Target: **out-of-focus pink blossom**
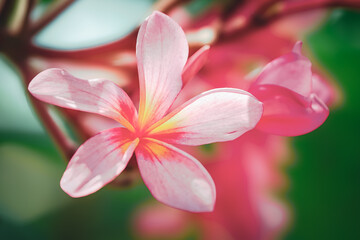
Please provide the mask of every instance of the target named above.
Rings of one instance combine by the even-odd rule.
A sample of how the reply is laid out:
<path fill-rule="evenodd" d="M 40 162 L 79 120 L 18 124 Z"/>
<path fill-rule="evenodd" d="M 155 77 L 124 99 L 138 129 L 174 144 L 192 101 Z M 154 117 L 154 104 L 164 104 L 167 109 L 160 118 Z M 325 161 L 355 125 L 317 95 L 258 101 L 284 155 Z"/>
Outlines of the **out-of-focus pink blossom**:
<path fill-rule="evenodd" d="M 212 7 L 199 16 L 195 16 L 190 14 L 186 11 L 185 7 L 180 7 L 173 9 L 169 14 L 174 20 L 180 24 L 183 29 L 185 29 L 186 36 L 190 46 L 195 47 L 202 46 L 208 44 L 213 44 L 217 40 L 219 32 L 219 28 L 221 27 L 220 20 L 221 13 L 220 9 L 216 7 Z"/>
<path fill-rule="evenodd" d="M 133 225 L 136 230 L 136 234 L 143 238 L 156 239 L 170 239 L 184 235 L 191 223 L 190 214 L 183 211 L 177 209 L 171 208 L 165 205 L 161 205 L 157 203 L 153 203 L 138 207 L 134 214 L 133 219 Z"/>
<path fill-rule="evenodd" d="M 217 187 L 217 201 L 214 211 L 200 216 L 179 212 L 177 221 L 170 221 L 179 227 L 174 231 L 172 236 L 178 235 L 180 231 L 186 231 L 183 222 L 189 222 L 202 229 L 201 233 L 202 239 L 273 239 L 280 235 L 289 223 L 290 214 L 287 206 L 282 202 L 272 195 L 274 191 L 286 185 L 286 181 L 281 174 L 279 169 L 280 161 L 289 158 L 289 147 L 285 138 L 268 134 L 262 131 L 253 130 L 234 141 L 215 145 L 215 152 L 211 153 L 213 162 L 206 161 L 209 157 L 205 157 L 197 151 L 192 153 L 199 159 L 206 163 L 208 169 L 214 180 Z M 269 61 L 287 53 L 292 46 L 299 32 L 294 30 L 289 34 L 285 35 L 280 31 L 285 25 L 278 22 L 276 25 L 253 32 L 234 41 L 213 46 L 209 54 L 209 58 L 205 66 L 194 82 L 199 88 L 190 88 L 182 92 L 192 96 L 210 87 L 237 87 L 247 90 L 251 87 L 262 69 Z M 335 88 L 318 73 L 309 73 L 312 80 L 311 92 L 317 95 L 322 102 L 328 105 L 332 104 L 337 98 Z M 142 213 L 137 213 L 135 220 L 136 231 L 146 232 L 143 225 L 152 220 L 156 222 L 157 214 L 148 214 L 145 223 Z M 166 226 L 160 224 L 156 227 L 158 236 L 165 236 L 160 234 L 166 231 Z M 321 18 L 321 13 L 312 15 L 310 22 Z M 166 207 L 161 208 L 162 219 L 166 219 Z M 152 210 L 156 211 L 160 209 L 149 204 L 147 213 Z M 147 232 L 146 236 L 151 238 L 152 234 Z M 298 21 L 304 15 L 299 17 L 292 22 Z M 165 238 L 170 239 L 168 232 Z M 299 26 L 292 26 L 293 30 Z"/>
<path fill-rule="evenodd" d="M 253 130 L 234 141 L 218 145 L 218 148 L 220 161 L 215 161 L 207 165 L 209 171 L 212 175 L 216 185 L 218 196 L 216 205 L 213 213 L 202 214 L 201 218 L 206 228 L 210 221 L 210 226 L 215 224 L 222 228 L 222 232 L 226 232 L 230 239 L 271 239 L 278 234 L 286 225 L 288 218 L 288 210 L 271 194 L 274 190 L 282 188 L 286 182 L 276 167 L 289 155 L 288 146 L 286 140 L 281 137 L 267 134 L 259 131 Z M 203 239 L 218 239 L 210 233 Z M 208 229 L 204 229 L 205 235 Z"/>
<path fill-rule="evenodd" d="M 84 80 L 76 78 L 62 69 L 49 69 L 38 74 L 30 83 L 29 90 L 34 96 L 43 101 L 66 108 L 98 114 L 118 121 L 123 127 L 106 130 L 96 135 L 81 145 L 70 161 L 60 183 L 63 190 L 73 197 L 82 197 L 97 191 L 120 174 L 124 169 L 135 151 L 140 172 L 145 183 L 156 199 L 173 207 L 195 212 L 211 211 L 215 203 L 215 186 L 211 177 L 202 165 L 194 158 L 171 144 L 196 145 L 232 140 L 255 127 L 262 114 L 262 104 L 250 94 L 242 90 L 229 88 L 215 89 L 203 93 L 191 99 L 169 113 L 170 108 L 181 90 L 184 80 L 194 75 L 203 63 L 203 55 L 208 51 L 203 49 L 189 61 L 189 65 L 185 65 L 188 57 L 188 45 L 183 31 L 170 17 L 156 11 L 141 25 L 138 36 L 136 50 L 140 87 L 139 114 L 127 94 L 113 82 L 101 79 Z"/>
<path fill-rule="evenodd" d="M 241 239 L 253 240 L 264 239 L 275 239 L 287 225 L 289 217 L 289 210 L 270 192 L 283 187 L 286 183 L 283 177 L 277 170 L 278 165 L 289 156 L 288 145 L 285 138 L 264 133 L 259 131 L 253 130 L 235 141 L 217 144 L 211 156 L 198 152 L 196 156 L 204 161 L 209 160 L 209 157 L 214 160 L 207 163 L 207 167 L 217 187 L 217 201 L 213 212 L 196 215 L 170 209 L 165 206 L 149 205 L 138 210 L 134 218 L 135 229 L 146 239 L 152 239 L 156 236 L 169 239 L 187 231 L 190 225 L 195 226 L 200 230 L 201 239 L 211 240 L 220 239 L 236 240 Z M 156 222 L 156 228 L 151 231 L 147 230 Z M 171 223 L 172 235 L 168 230 L 168 223 Z"/>
<path fill-rule="evenodd" d="M 310 32 L 317 28 L 326 18 L 327 14 L 327 9 L 316 9 L 311 11 L 307 11 L 304 13 L 299 13 L 291 15 L 279 21 L 274 22 L 270 27 L 272 31 L 280 36 L 296 41 L 303 38 L 305 34 Z"/>
<path fill-rule="evenodd" d="M 210 51 L 209 60 L 204 69 L 200 74 L 200 78 L 205 82 L 209 82 L 211 86 L 222 87 L 237 87 L 249 91 L 264 103 L 264 114 L 257 128 L 272 134 L 291 136 L 301 135 L 312 131 L 319 127 L 325 120 L 328 114 L 328 109 L 327 104 L 331 104 L 337 99 L 337 93 L 334 87 L 330 83 L 322 78 L 319 78 L 320 74 L 313 74 L 310 61 L 306 57 L 301 54 L 301 43 L 297 43 L 292 52 L 279 57 L 279 53 L 290 47 L 291 41 L 275 35 L 270 29 L 266 29 L 248 36 L 242 40 L 216 46 Z M 277 58 L 266 65 L 260 73 L 267 60 Z"/>
<path fill-rule="evenodd" d="M 264 105 L 264 113 L 257 127 L 257 128 L 269 133 L 286 136 L 292 136 L 301 135 L 312 131 L 319 127 L 326 119 L 329 113 L 329 109 L 313 90 L 313 75 L 311 69 L 311 62 L 301 54 L 301 48 L 302 42 L 296 43 L 292 52 L 275 59 L 266 65 L 255 81 L 250 86 L 249 91 L 257 97 Z M 317 91 L 323 96 L 327 95 L 328 88 L 318 88 Z"/>
<path fill-rule="evenodd" d="M 316 73 L 313 72 L 312 79 L 312 90 L 327 106 L 331 106 L 335 104 L 339 101 L 341 95 L 338 89 L 339 88 L 334 87 L 333 84 L 326 79 L 320 74 Z"/>

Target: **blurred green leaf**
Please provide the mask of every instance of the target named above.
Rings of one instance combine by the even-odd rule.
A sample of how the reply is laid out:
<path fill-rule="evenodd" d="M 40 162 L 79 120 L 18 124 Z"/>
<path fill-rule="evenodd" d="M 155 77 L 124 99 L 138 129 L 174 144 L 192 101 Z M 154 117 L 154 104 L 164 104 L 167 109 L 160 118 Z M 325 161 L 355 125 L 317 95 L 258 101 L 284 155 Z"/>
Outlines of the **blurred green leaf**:
<path fill-rule="evenodd" d="M 33 113 L 30 109 L 29 105 L 27 101 L 25 92 L 21 82 L 21 77 L 19 74 L 11 64 L 5 57 L 4 55 L 0 54 L 0 70 L 1 74 L 0 83 L 0 132 L 5 130 L 8 131 L 20 132 L 37 133 L 43 133 L 43 130 L 41 126 Z"/>
<path fill-rule="evenodd" d="M 295 210 L 293 228 L 285 239 L 360 239 L 359 223 L 358 218 L 360 211 L 359 205 L 360 199 L 360 192 L 358 186 L 359 181 L 360 163 L 359 159 L 360 153 L 359 145 L 360 121 L 360 100 L 358 92 L 360 88 L 359 78 L 360 74 L 360 12 L 339 9 L 333 11 L 327 22 L 318 30 L 309 35 L 306 42 L 310 47 L 315 57 L 334 77 L 343 89 L 345 99 L 342 107 L 334 111 L 330 111 L 329 117 L 321 127 L 312 133 L 294 139 L 294 143 L 298 153 L 298 160 L 289 171 L 291 178 L 291 188 L 289 194 L 290 200 Z"/>
<path fill-rule="evenodd" d="M 26 222 L 31 221 L 63 205 L 68 200 L 66 196 L 61 190 L 59 184 L 63 169 L 52 162 L 48 160 L 47 156 L 24 146 L 13 144 L 1 144 L 0 149 L 0 215 L 15 222 Z"/>

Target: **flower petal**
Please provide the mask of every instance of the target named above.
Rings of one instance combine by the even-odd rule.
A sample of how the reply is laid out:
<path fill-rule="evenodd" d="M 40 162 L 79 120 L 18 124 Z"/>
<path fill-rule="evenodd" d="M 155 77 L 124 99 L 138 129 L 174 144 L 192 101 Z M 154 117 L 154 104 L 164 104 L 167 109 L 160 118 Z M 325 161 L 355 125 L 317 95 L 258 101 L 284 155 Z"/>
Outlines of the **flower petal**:
<path fill-rule="evenodd" d="M 253 85 L 255 87 L 259 85 L 275 85 L 284 87 L 306 97 L 310 95 L 312 88 L 312 81 L 311 62 L 305 57 L 300 54 L 302 42 L 297 42 L 294 47 L 292 52 L 275 59 L 266 65 Z"/>
<path fill-rule="evenodd" d="M 340 97 L 336 87 L 331 82 L 326 79 L 324 79 L 321 75 L 314 73 L 313 72 L 312 79 L 313 93 L 314 93 L 328 106 L 330 106 L 336 102 L 337 102 Z"/>
<path fill-rule="evenodd" d="M 210 47 L 209 45 L 205 45 L 192 55 L 188 60 L 184 68 L 182 73 L 182 77 L 183 85 L 184 85 L 195 76 L 204 65 L 208 57 Z"/>
<path fill-rule="evenodd" d="M 170 107 L 181 89 L 182 85 L 181 75 L 188 56 L 188 46 L 185 35 L 180 26 L 169 17 L 159 12 L 155 12 L 141 25 L 137 40 L 136 53 L 137 57 L 140 86 L 140 94 L 139 121 L 141 126 L 149 125 L 157 121 L 163 117 Z"/>
<path fill-rule="evenodd" d="M 130 130 L 133 130 L 133 126 L 137 115 L 136 110 L 129 96 L 119 87 L 114 83 L 110 81 L 101 79 L 82 80 L 73 76 L 64 70 L 60 69 L 52 68 L 39 73 L 30 83 L 28 88 L 32 95 L 42 101 L 62 107 L 72 109 L 99 114 L 116 120 L 126 127 Z"/>
<path fill-rule="evenodd" d="M 228 141 L 236 138 L 255 127 L 262 114 L 262 104 L 257 99 L 247 92 L 239 89 L 225 88 L 221 88 L 208 91 L 193 98 L 176 109 L 163 119 L 150 128 L 150 133 L 152 137 L 172 143 L 190 145 L 200 145 L 215 142 Z"/>
<path fill-rule="evenodd" d="M 262 117 L 256 128 L 269 133 L 285 136 L 295 136 L 305 134 L 314 130 L 320 126 L 326 119 L 329 113 L 328 108 L 315 93 L 306 98 L 287 89 L 282 87 L 270 85 L 264 85 L 251 92 L 264 104 L 264 112 Z"/>
<path fill-rule="evenodd" d="M 131 157 L 135 148 L 140 140 L 136 139 L 133 139 L 130 132 L 124 128 L 116 128 L 104 131 L 96 135 L 88 140 L 79 148 L 70 161 L 60 183 L 62 189 L 68 194 L 73 197 L 82 197 L 95 192 L 111 181 L 123 171 Z"/>
<path fill-rule="evenodd" d="M 145 183 L 155 198 L 161 202 L 173 207 L 193 212 L 205 212 L 212 211 L 215 203 L 216 193 L 214 182 L 204 167 L 193 157 L 169 144 L 153 139 L 144 139 L 135 151 L 140 172 Z"/>

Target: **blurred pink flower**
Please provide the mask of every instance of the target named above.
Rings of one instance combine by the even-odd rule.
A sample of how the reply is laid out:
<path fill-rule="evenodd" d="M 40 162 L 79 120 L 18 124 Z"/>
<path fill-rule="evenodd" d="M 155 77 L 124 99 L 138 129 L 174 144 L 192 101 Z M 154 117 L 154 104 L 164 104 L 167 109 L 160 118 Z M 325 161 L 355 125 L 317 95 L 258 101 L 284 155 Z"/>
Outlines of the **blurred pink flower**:
<path fill-rule="evenodd" d="M 273 195 L 274 190 L 283 188 L 286 182 L 280 171 L 278 170 L 278 166 L 288 157 L 290 152 L 286 141 L 283 137 L 271 135 L 253 129 L 252 131 L 245 134 L 240 138 L 234 141 L 217 145 L 218 157 L 219 161 L 215 161 L 206 165 L 215 182 L 217 189 L 217 201 L 213 213 L 204 213 L 199 216 L 201 224 L 203 228 L 204 239 L 246 239 L 250 240 L 254 239 L 272 239 L 280 233 L 288 223 L 288 208 Z"/>
<path fill-rule="evenodd" d="M 184 32 L 170 17 L 156 11 L 141 25 L 138 36 L 136 49 L 140 86 L 139 114 L 127 94 L 113 82 L 101 79 L 84 80 L 76 78 L 61 69 L 48 69 L 37 75 L 29 85 L 29 91 L 40 100 L 63 107 L 102 115 L 117 120 L 123 127 L 106 130 L 89 139 L 79 148 L 72 158 L 61 180 L 61 188 L 72 197 L 80 197 L 88 195 L 98 190 L 111 181 L 123 171 L 135 151 L 140 172 L 145 183 L 156 199 L 173 207 L 195 212 L 212 211 L 215 201 L 215 186 L 211 177 L 202 165 L 194 158 L 170 144 L 199 145 L 215 142 L 232 140 L 256 126 L 262 114 L 262 104 L 250 94 L 242 90 L 226 88 L 208 91 L 193 98 L 169 113 L 169 110 L 180 91 L 184 82 L 198 71 L 203 62 L 203 54 L 207 54 L 207 48 L 203 48 L 186 63 L 188 55 L 188 47 Z"/>
<path fill-rule="evenodd" d="M 311 69 L 311 62 L 301 54 L 301 42 L 297 42 L 294 47 L 292 52 L 275 59 L 266 65 L 258 77 L 250 86 L 249 91 L 257 97 L 264 105 L 264 113 L 257 127 L 263 131 L 274 134 L 286 136 L 293 136 L 305 134 L 314 130 L 320 126 L 326 119 L 329 113 L 329 109 L 323 101 L 314 90 L 313 85 L 313 75 Z M 329 90 L 326 88 L 317 88 L 321 96 L 326 95 L 321 93 Z"/>
<path fill-rule="evenodd" d="M 217 201 L 213 212 L 197 215 L 179 211 L 163 206 L 150 204 L 138 209 L 134 216 L 134 227 L 139 235 L 145 239 L 172 239 L 185 234 L 194 224 L 200 231 L 201 239 L 211 240 L 222 239 L 230 240 L 245 239 L 249 240 L 268 239 L 273 239 L 281 234 L 288 222 L 289 214 L 287 207 L 274 197 L 271 192 L 284 186 L 287 182 L 277 169 L 279 164 L 289 156 L 288 144 L 284 137 L 270 135 L 260 131 L 252 130 L 234 141 L 223 143 L 216 145 L 213 153 L 209 156 L 200 151 L 194 154 L 199 159 L 208 162 L 206 166 L 213 178 L 217 188 Z"/>
<path fill-rule="evenodd" d="M 283 188 L 287 183 L 279 168 L 283 160 L 288 160 L 291 150 L 286 138 L 269 134 L 259 129 L 250 131 L 235 141 L 214 145 L 215 151 L 210 154 L 213 162 L 209 162 L 209 156 L 205 156 L 198 151 L 191 153 L 198 159 L 202 160 L 212 176 L 217 187 L 217 201 L 213 212 L 199 215 L 190 214 L 170 209 L 165 206 L 159 207 L 150 204 L 138 210 L 134 219 L 134 226 L 142 238 L 147 239 L 159 238 L 172 239 L 189 230 L 191 225 L 200 226 L 202 239 L 246 239 L 250 240 L 269 239 L 276 239 L 285 229 L 289 224 L 290 212 L 286 204 L 273 196 L 274 191 Z M 264 28 L 230 42 L 222 43 L 212 46 L 207 63 L 197 76 L 196 81 L 190 83 L 181 94 L 189 94 L 185 97 L 192 96 L 212 87 L 237 87 L 246 90 L 256 86 L 255 82 L 261 68 L 269 61 L 286 53 L 290 47 L 294 44 L 293 40 L 297 37 L 292 35 L 278 36 L 280 26 L 276 27 L 271 26 L 268 28 Z M 336 89 L 325 79 L 320 74 L 310 73 L 311 79 L 307 78 L 300 79 L 302 83 L 311 81 L 311 93 L 317 96 L 324 103 L 330 106 L 336 99 Z M 303 63 L 308 64 L 307 72 L 311 71 L 308 60 L 299 51 L 291 54 L 294 60 L 286 62 L 298 69 Z M 293 84 L 305 73 L 289 79 L 288 83 Z M 293 33 L 298 33 L 297 26 L 292 25 Z M 303 108 L 303 114 L 309 105 L 303 105 L 298 106 Z M 312 118 L 316 122 L 317 115 L 304 116 Z M 281 83 L 275 83 L 277 87 L 282 88 Z M 284 74 L 289 71 L 285 64 Z M 276 92 L 270 97 L 277 98 Z M 198 89 L 193 89 L 195 84 Z"/>
<path fill-rule="evenodd" d="M 310 60 L 301 54 L 301 41 L 295 44 L 293 51 L 275 59 L 268 63 L 259 74 L 259 69 L 261 69 L 267 59 L 275 58 L 285 47 L 290 45 L 291 41 L 285 39 L 277 36 L 270 30 L 266 29 L 251 35 L 239 41 L 223 44 L 213 47 L 209 55 L 209 61 L 199 75 L 203 82 L 207 82 L 212 87 L 237 87 L 248 91 L 260 100 L 264 105 L 264 114 L 256 128 L 272 134 L 287 136 L 295 136 L 305 134 L 314 130 L 320 126 L 326 119 L 329 113 L 327 105 L 333 104 L 337 97 L 337 93 L 335 87 L 317 73 L 313 73 Z"/>

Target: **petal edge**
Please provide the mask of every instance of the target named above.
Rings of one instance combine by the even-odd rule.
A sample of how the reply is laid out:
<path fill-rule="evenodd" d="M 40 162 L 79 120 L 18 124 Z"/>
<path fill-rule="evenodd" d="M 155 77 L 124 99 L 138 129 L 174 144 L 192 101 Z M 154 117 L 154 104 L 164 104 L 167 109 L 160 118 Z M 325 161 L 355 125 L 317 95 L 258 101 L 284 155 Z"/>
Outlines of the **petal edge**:
<path fill-rule="evenodd" d="M 83 80 L 73 76 L 63 69 L 52 68 L 41 72 L 30 82 L 28 89 L 33 96 L 42 101 L 55 105 L 66 108 L 99 114 L 113 119 L 119 122 L 130 130 L 133 130 L 133 127 L 137 114 L 136 110 L 129 96 L 119 87 L 114 83 L 108 80 L 100 79 Z"/>
<path fill-rule="evenodd" d="M 154 139 L 145 139 L 135 151 L 140 172 L 145 183 L 154 197 L 161 202 L 173 207 L 193 212 L 208 212 L 213 210 L 216 196 L 215 184 L 209 174 L 199 161 L 188 154 L 173 146 L 164 142 L 158 141 Z"/>
<path fill-rule="evenodd" d="M 150 135 L 154 138 L 168 142 L 177 144 L 194 145 L 201 145 L 215 142 L 219 142 L 232 140 L 238 137 L 244 133 L 254 128 L 261 117 L 263 109 L 262 103 L 249 93 L 240 89 L 228 88 L 220 88 L 205 92 L 191 99 L 176 109 L 160 121 L 151 127 Z"/>
<path fill-rule="evenodd" d="M 126 128 L 116 128 L 101 132 L 88 140 L 83 144 L 79 148 L 70 161 L 64 173 L 60 182 L 60 186 L 66 193 L 74 198 L 86 196 L 97 191 L 111 181 L 124 170 L 134 151 L 139 141 L 138 139 L 131 139 L 131 134 Z"/>

